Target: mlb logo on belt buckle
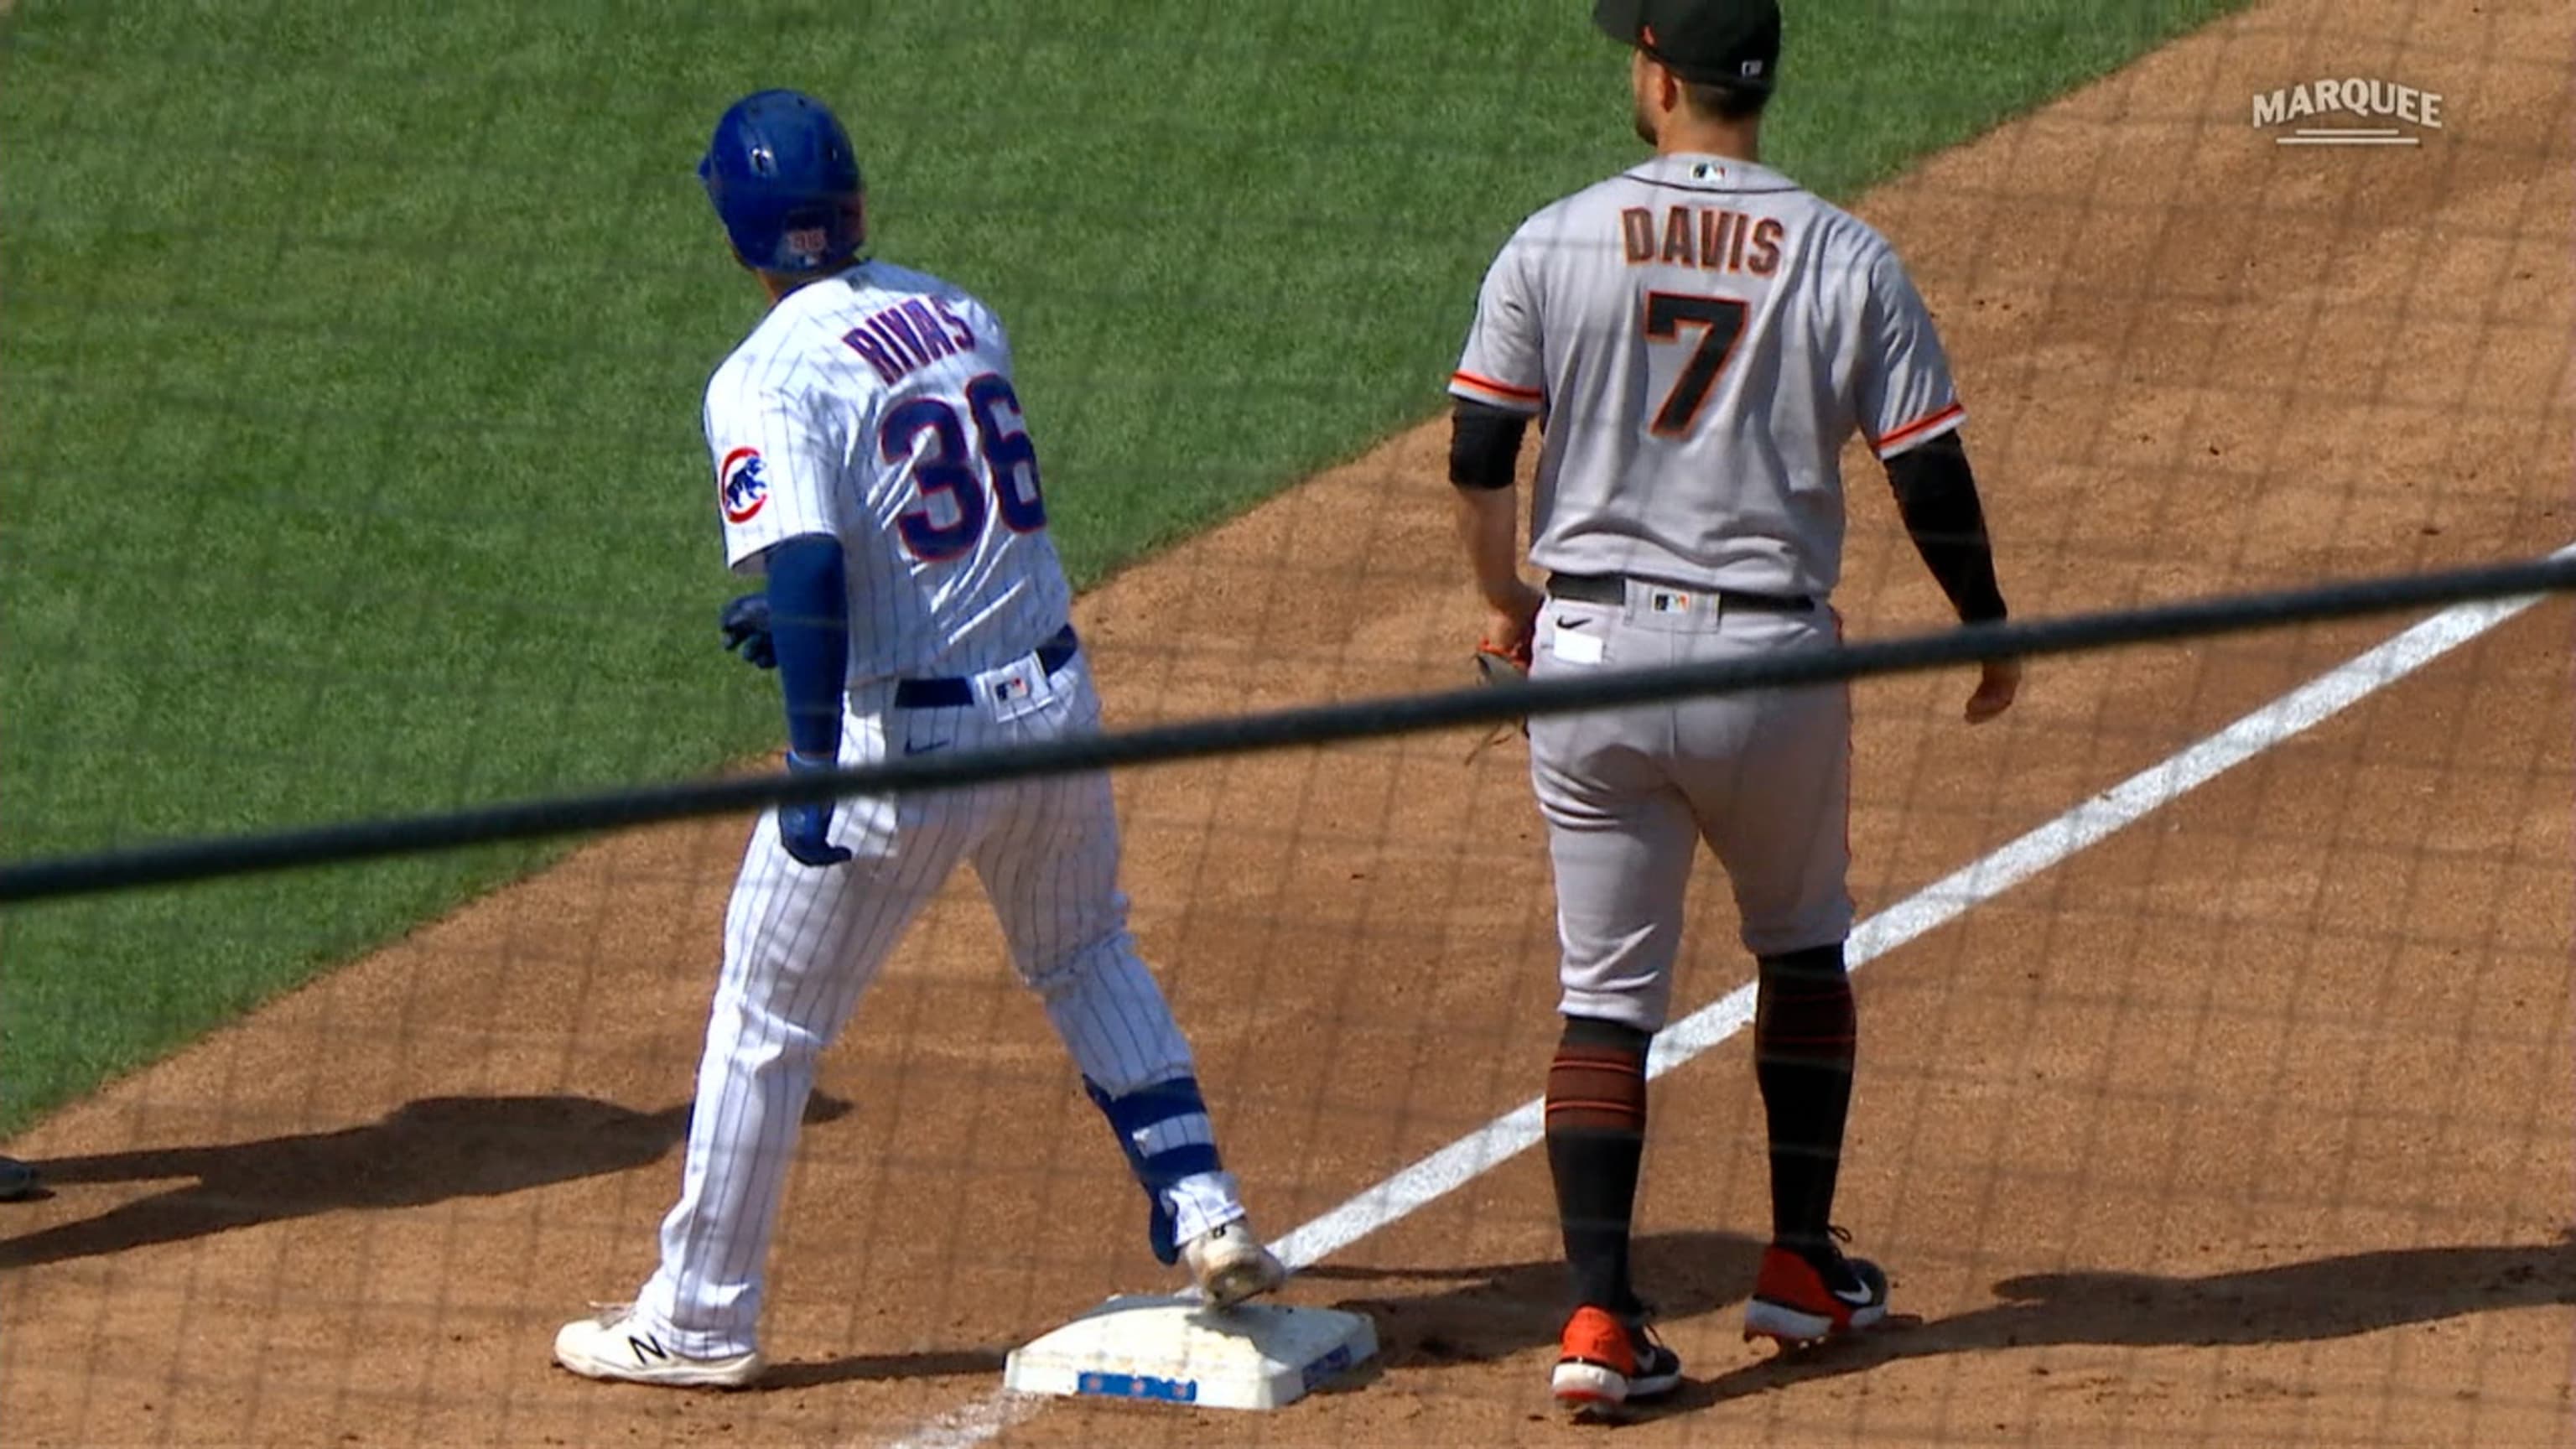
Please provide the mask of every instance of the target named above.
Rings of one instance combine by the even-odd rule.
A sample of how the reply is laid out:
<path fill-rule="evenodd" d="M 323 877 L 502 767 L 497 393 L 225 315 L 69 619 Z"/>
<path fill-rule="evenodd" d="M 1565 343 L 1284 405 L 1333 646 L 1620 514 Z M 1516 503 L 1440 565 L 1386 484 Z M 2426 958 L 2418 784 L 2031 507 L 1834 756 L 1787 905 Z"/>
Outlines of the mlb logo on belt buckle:
<path fill-rule="evenodd" d="M 1649 610 L 1658 613 L 1687 612 L 1692 608 L 1693 596 L 1685 593 L 1659 590 L 1649 594 Z"/>
<path fill-rule="evenodd" d="M 997 720 L 1009 721 L 1041 709 L 1053 695 L 1048 679 L 1033 654 L 977 677 Z"/>

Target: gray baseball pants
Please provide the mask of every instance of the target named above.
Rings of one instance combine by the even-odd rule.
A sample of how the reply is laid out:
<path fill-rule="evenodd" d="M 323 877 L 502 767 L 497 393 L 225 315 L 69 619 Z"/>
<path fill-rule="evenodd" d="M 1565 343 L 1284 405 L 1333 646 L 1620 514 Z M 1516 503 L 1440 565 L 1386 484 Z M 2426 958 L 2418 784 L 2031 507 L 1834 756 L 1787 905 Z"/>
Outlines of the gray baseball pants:
<path fill-rule="evenodd" d="M 1725 870 L 1738 905 L 1743 945 L 1758 958 L 1833 944 L 1847 936 L 1855 913 L 1847 887 L 1850 717 L 1848 686 L 1836 684 L 1702 698 L 1594 713 L 1546 716 L 1530 722 L 1533 785 L 1548 830 L 1558 904 L 1563 1014 L 1605 1019 L 1653 1032 L 1667 1021 L 1695 842 L 1706 841 Z M 1839 627 L 1829 608 L 1733 607 L 1725 596 L 1626 579 L 1619 604 L 1551 597 L 1538 619 L 1532 673 L 1538 680 L 1835 646 Z"/>

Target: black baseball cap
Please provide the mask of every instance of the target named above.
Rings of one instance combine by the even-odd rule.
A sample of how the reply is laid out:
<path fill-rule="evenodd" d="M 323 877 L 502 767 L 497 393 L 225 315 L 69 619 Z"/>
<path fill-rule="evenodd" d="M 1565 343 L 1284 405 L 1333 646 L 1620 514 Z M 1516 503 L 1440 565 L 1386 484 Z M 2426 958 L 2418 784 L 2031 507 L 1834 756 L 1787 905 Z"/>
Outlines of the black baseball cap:
<path fill-rule="evenodd" d="M 1686 81 L 1768 92 L 1772 87 L 1781 51 L 1782 21 L 1778 0 L 1595 0 L 1595 24 L 1615 39 L 1640 49 Z"/>

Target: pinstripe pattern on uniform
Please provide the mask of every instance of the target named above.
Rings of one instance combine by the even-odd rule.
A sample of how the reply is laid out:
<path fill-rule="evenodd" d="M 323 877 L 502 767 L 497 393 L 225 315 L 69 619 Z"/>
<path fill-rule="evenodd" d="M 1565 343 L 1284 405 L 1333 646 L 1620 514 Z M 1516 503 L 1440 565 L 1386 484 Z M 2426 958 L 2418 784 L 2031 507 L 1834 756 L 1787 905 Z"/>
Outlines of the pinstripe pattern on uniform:
<path fill-rule="evenodd" d="M 971 859 L 1009 944 L 1017 971 L 1040 997 L 1052 1025 L 1083 1075 L 1115 1096 L 1190 1072 L 1191 1054 L 1128 928 L 1128 900 L 1117 884 L 1121 853 L 1113 792 L 1105 774 L 1046 777 L 1010 787 L 1013 802 L 1001 827 L 973 849 Z M 1097 730 L 1101 711 L 1085 660 L 1068 664 L 1064 719 L 1016 732 L 1017 742 Z"/>
<path fill-rule="evenodd" d="M 635 1301 L 639 1320 L 679 1354 L 722 1358 L 755 1349 L 764 1271 L 817 1062 L 923 908 L 962 864 L 973 867 L 1003 930 L 1014 970 L 1034 992 L 1082 1077 L 1114 1098 L 1151 1087 L 1194 1105 L 1142 1147 L 1147 1158 L 1213 1163 L 1214 1130 L 1197 1102 L 1190 1049 L 1129 929 L 1113 789 L 1095 773 L 838 803 L 830 837 L 854 855 L 845 865 L 809 868 L 785 852 L 773 811 L 755 824 L 726 913 L 723 968 L 710 1012 L 679 1198 L 661 1226 L 661 1262 Z M 730 564 L 755 571 L 763 550 L 805 532 L 838 536 L 848 565 L 851 645 L 839 762 L 854 767 L 932 750 L 996 748 L 1098 729 L 1102 705 L 1081 654 L 1047 674 L 1033 651 L 1066 623 L 1071 593 L 1046 530 L 989 519 L 981 535 L 930 559 L 904 541 L 940 531 L 938 474 L 924 472 L 944 409 L 974 439 L 976 380 L 1010 377 L 1008 342 L 989 309 L 945 281 L 873 262 L 791 293 L 710 380 L 706 417 Z M 911 301 L 937 306 L 971 341 L 890 381 L 843 334 Z M 1154 1182 L 1184 1241 L 1243 1216 L 1232 1178 L 1220 1168 Z M 970 704 L 898 708 L 898 679 L 971 678 Z M 890 411 L 913 403 L 918 432 L 884 426 Z M 765 493 L 742 482 L 743 455 L 757 451 Z M 898 345 L 872 332 L 868 344 L 884 358 Z"/>
<path fill-rule="evenodd" d="M 852 681 L 970 674 L 994 667 L 1036 645 L 1067 618 L 1072 594 L 1046 530 L 1019 532 L 994 518 L 959 558 L 925 561 L 907 548 L 898 519 L 918 507 L 945 519 L 955 502 L 916 488 L 921 437 L 899 463 L 886 462 L 881 431 L 889 413 L 917 400 L 944 404 L 957 416 L 970 454 L 978 441 L 963 390 L 979 375 L 1012 375 L 1007 332 L 983 302 L 941 279 L 879 261 L 803 287 L 781 301 L 709 381 L 705 409 L 709 451 L 718 466 L 739 448 L 760 450 L 770 495 L 750 521 L 724 523 L 727 563 L 754 572 L 759 552 L 799 532 L 836 533 L 844 545 L 849 583 Z M 911 301 L 946 307 L 974 337 L 973 345 L 923 364 L 889 385 L 843 337 Z"/>

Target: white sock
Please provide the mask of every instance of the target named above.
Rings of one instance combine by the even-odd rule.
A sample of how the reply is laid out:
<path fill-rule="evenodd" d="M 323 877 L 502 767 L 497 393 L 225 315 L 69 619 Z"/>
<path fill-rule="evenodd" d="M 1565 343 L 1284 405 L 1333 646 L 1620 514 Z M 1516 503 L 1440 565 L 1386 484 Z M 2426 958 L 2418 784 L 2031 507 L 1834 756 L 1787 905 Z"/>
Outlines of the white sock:
<path fill-rule="evenodd" d="M 1226 1171 L 1190 1174 L 1176 1182 L 1166 1191 L 1166 1201 L 1174 1211 L 1176 1240 L 1183 1244 L 1246 1216 L 1234 1177 Z"/>

